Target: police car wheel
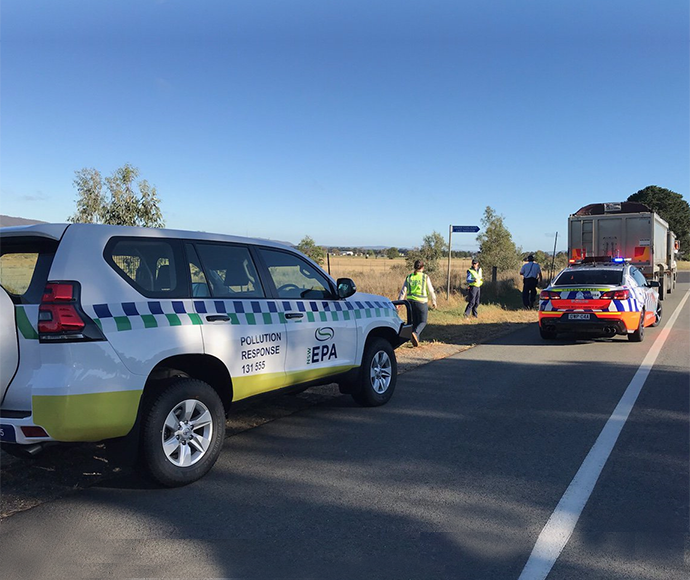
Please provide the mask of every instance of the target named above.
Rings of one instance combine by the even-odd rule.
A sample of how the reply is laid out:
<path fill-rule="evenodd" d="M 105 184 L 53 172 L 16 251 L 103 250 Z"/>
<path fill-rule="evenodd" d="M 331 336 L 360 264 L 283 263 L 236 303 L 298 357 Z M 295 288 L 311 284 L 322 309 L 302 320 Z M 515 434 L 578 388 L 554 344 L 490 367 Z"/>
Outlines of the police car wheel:
<path fill-rule="evenodd" d="M 155 481 L 167 487 L 183 486 L 199 479 L 213 467 L 220 453 L 225 434 L 225 414 L 223 404 L 215 390 L 202 381 L 188 378 L 180 378 L 173 381 L 151 404 L 146 415 L 142 431 L 142 454 L 143 466 Z"/>
<path fill-rule="evenodd" d="M 393 348 L 389 342 L 381 338 L 376 338 L 369 343 L 364 353 L 359 378 L 359 389 L 352 394 L 353 399 L 362 406 L 379 406 L 388 402 L 392 396 L 397 382 L 397 362 Z"/>
<path fill-rule="evenodd" d="M 644 309 L 641 313 L 639 325 L 637 330 L 632 333 L 628 334 L 628 339 L 633 342 L 642 342 L 644 338 L 644 321 L 645 313 Z"/>
<path fill-rule="evenodd" d="M 653 324 L 650 326 L 655 327 L 656 327 L 660 324 L 662 317 L 662 305 L 660 302 L 657 304 L 657 308 L 655 314 L 655 320 Z"/>

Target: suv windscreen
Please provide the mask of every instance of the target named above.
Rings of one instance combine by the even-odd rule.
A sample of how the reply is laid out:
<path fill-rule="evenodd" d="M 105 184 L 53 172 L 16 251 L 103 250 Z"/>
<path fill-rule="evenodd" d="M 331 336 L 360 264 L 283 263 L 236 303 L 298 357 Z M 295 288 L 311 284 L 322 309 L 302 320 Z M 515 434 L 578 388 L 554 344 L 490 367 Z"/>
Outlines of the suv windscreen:
<path fill-rule="evenodd" d="M 575 270 L 565 270 L 555 281 L 553 285 L 558 286 L 583 285 L 621 285 L 623 273 L 622 269 L 597 269 Z"/>
<path fill-rule="evenodd" d="M 58 243 L 40 238 L 4 238 L 2 242 L 0 254 L 0 284 L 7 292 L 15 304 L 38 304 L 41 300 Z"/>

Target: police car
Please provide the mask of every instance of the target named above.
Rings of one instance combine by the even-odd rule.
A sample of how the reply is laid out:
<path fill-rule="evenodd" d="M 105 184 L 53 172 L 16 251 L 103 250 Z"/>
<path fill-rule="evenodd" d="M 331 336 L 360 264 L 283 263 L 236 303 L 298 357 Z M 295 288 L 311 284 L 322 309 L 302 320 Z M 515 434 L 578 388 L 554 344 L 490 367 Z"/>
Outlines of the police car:
<path fill-rule="evenodd" d="M 643 340 L 645 326 L 658 326 L 662 315 L 662 306 L 659 300 L 658 282 L 647 280 L 640 270 L 621 259 L 601 258 L 592 258 L 561 271 L 550 286 L 540 293 L 539 327 L 542 338 L 553 339 L 560 333 L 573 333 L 603 336 L 627 335 L 630 341 L 639 342 Z"/>
<path fill-rule="evenodd" d="M 235 403 L 269 393 L 301 390 L 314 385 L 336 382 L 363 407 L 386 404 L 395 390 L 397 369 L 394 349 L 411 337 L 411 325 L 399 318 L 395 304 L 385 297 L 359 293 L 350 278 L 334 280 L 303 254 L 278 243 L 206 233 L 87 224 L 43 224 L 0 229 L 0 442 L 9 453 L 34 452 L 49 442 L 80 442 L 116 440 L 161 484 L 173 487 L 193 482 L 210 470 L 219 455 L 224 437 L 226 415 Z"/>

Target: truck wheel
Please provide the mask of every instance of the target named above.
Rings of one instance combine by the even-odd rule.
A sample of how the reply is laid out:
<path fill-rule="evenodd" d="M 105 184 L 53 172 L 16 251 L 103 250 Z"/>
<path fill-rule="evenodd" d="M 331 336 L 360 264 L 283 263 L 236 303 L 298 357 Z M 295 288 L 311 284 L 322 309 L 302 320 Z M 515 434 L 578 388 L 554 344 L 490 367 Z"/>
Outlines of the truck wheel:
<path fill-rule="evenodd" d="M 672 274 L 668 276 L 668 280 L 666 284 L 665 285 L 666 290 L 666 294 L 671 294 L 673 290 L 673 283 Z"/>
<path fill-rule="evenodd" d="M 628 339 L 632 342 L 642 342 L 644 338 L 644 324 L 645 312 L 643 309 L 641 312 L 639 324 L 637 330 L 632 333 L 628 334 Z"/>
<path fill-rule="evenodd" d="M 659 280 L 659 285 L 658 292 L 659 300 L 664 300 L 665 288 L 664 279 L 663 275 Z"/>
<path fill-rule="evenodd" d="M 171 382 L 152 403 L 145 414 L 142 429 L 142 465 L 154 480 L 167 487 L 183 486 L 198 480 L 212 468 L 219 456 L 224 438 L 225 428 L 225 412 L 222 402 L 214 389 L 202 381 L 188 378 L 179 378 Z"/>
<path fill-rule="evenodd" d="M 383 405 L 389 401 L 393 394 L 397 380 L 397 362 L 393 348 L 389 342 L 381 338 L 375 338 L 368 344 L 364 353 L 359 375 L 359 383 L 357 391 L 351 394 L 353 398 L 359 405 L 371 407 Z"/>
<path fill-rule="evenodd" d="M 650 326 L 655 327 L 656 327 L 660 324 L 662 317 L 662 304 L 659 302 L 656 309 L 655 314 L 655 322 Z"/>

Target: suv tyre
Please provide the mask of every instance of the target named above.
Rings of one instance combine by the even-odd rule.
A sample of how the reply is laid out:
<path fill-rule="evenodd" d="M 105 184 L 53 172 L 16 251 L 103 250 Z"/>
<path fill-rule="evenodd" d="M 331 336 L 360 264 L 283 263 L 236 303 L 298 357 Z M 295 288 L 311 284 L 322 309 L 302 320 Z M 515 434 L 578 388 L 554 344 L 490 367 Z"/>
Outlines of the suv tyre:
<path fill-rule="evenodd" d="M 220 454 L 225 434 L 225 412 L 222 402 L 214 389 L 200 380 L 188 378 L 174 379 L 160 394 L 145 411 L 142 433 L 142 458 L 144 467 L 154 480 L 167 487 L 176 487 L 186 485 L 203 477 L 214 465 Z"/>
<path fill-rule="evenodd" d="M 397 381 L 397 361 L 391 344 L 383 338 L 374 338 L 367 346 L 363 356 L 359 377 L 359 389 L 351 395 L 359 405 L 371 407 L 383 405 L 392 397 Z"/>

